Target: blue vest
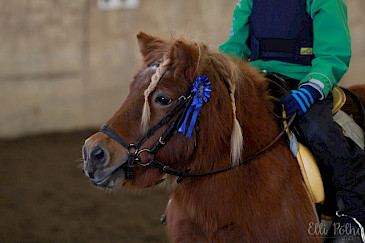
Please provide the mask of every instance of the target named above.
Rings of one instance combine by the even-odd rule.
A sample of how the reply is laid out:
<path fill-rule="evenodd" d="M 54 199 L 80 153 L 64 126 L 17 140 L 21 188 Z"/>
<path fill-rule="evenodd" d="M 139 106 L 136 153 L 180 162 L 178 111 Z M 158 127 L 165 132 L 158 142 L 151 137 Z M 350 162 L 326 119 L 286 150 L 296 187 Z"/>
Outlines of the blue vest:
<path fill-rule="evenodd" d="M 311 61 L 314 57 L 313 52 L 313 21 L 306 11 L 306 0 L 253 0 L 252 12 L 249 19 L 250 27 L 250 41 L 249 45 L 252 51 L 251 60 L 255 60 L 259 59 L 267 61 L 272 60 L 305 65 L 311 65 Z"/>

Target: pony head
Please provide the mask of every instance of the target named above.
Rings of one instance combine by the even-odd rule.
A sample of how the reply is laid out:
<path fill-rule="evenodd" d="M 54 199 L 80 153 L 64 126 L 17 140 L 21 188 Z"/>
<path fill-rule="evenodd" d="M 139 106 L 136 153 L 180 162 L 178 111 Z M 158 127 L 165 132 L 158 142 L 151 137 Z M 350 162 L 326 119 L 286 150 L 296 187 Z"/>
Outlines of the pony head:
<path fill-rule="evenodd" d="M 111 128 L 128 144 L 132 145 L 147 133 L 150 133 L 137 149 L 132 146 L 122 146 L 114 139 L 101 132 L 96 133 L 87 139 L 83 148 L 84 166 L 84 171 L 94 185 L 115 189 L 122 185 L 132 185 L 140 188 L 152 186 L 160 182 L 164 176 L 164 172 L 154 167 L 146 166 L 152 157 L 166 165 L 177 170 L 183 170 L 189 167 L 195 172 L 204 172 L 239 163 L 243 153 L 243 137 L 241 127 L 237 118 L 236 109 L 235 92 L 244 78 L 237 62 L 223 54 L 210 50 L 205 44 L 187 41 L 181 38 L 164 39 L 155 37 L 142 32 L 137 35 L 140 52 L 142 53 L 143 65 L 134 77 L 129 87 L 130 92 L 123 104 L 105 124 Z M 153 155 L 149 153 L 150 148 L 154 146 L 169 127 L 172 121 L 166 122 L 152 133 L 150 129 L 162 119 L 174 106 L 182 96 L 192 89 L 194 81 L 201 75 L 207 76 L 210 82 L 211 96 L 208 102 L 204 103 L 199 112 L 199 117 L 192 135 L 188 138 L 178 131 L 174 131 L 168 141 Z M 125 171 L 121 169 L 128 161 L 130 154 L 135 152 L 138 156 L 138 162 L 133 165 L 134 178 L 125 179 Z"/>

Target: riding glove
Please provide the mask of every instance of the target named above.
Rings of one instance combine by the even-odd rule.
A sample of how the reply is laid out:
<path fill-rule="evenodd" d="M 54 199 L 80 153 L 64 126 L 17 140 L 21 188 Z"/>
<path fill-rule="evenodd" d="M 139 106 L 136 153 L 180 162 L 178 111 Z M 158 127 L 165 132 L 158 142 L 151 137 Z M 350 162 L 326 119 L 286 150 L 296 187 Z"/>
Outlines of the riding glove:
<path fill-rule="evenodd" d="M 314 103 L 315 102 L 322 97 L 322 94 L 316 89 L 310 85 L 304 85 L 300 86 L 302 87 L 296 90 L 292 90 L 288 96 L 286 96 L 282 97 L 280 101 L 284 106 L 285 109 L 287 113 L 287 115 L 291 115 L 295 113 L 300 116 L 304 115 Z"/>

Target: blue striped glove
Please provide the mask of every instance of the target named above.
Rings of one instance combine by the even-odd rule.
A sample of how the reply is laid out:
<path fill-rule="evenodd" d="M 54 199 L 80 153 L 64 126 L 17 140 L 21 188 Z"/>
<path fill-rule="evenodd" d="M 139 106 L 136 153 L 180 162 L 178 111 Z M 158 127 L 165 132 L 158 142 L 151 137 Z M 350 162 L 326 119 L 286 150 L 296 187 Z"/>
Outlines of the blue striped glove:
<path fill-rule="evenodd" d="M 302 87 L 297 90 L 291 90 L 290 95 L 282 97 L 280 101 L 283 104 L 288 116 L 289 116 L 295 113 L 300 116 L 304 115 L 314 103 L 316 101 L 322 97 L 322 95 L 318 90 L 313 87 L 309 85 L 303 85 Z"/>

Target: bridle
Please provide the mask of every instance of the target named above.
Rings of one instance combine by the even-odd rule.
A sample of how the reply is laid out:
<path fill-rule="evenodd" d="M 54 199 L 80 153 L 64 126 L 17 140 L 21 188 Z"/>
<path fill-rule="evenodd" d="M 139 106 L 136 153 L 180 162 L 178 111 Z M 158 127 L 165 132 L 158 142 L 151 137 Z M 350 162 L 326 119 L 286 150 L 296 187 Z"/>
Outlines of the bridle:
<path fill-rule="evenodd" d="M 295 118 L 295 114 L 289 118 L 289 120 L 287 124 L 274 140 L 253 155 L 245 158 L 240 164 L 209 172 L 196 174 L 190 173 L 191 169 L 189 166 L 183 171 L 177 170 L 159 161 L 154 159 L 154 154 L 166 144 L 173 134 L 180 126 L 191 103 L 193 98 L 193 96 L 190 90 L 184 95 L 180 96 L 176 103 L 166 114 L 161 120 L 152 127 L 134 143 L 129 143 L 125 140 L 109 126 L 103 125 L 100 130 L 102 132 L 114 140 L 126 149 L 127 153 L 127 158 L 126 162 L 116 169 L 113 173 L 124 170 L 126 179 L 134 179 L 134 170 L 135 164 L 145 167 L 154 167 L 165 173 L 179 177 L 176 182 L 179 183 L 184 179 L 188 177 L 199 177 L 212 175 L 224 172 L 238 167 L 261 155 L 262 154 L 271 147 L 282 137 L 293 122 Z M 170 124 L 164 133 L 152 147 L 148 149 L 140 149 L 141 145 L 158 130 L 164 125 L 168 123 L 176 115 L 175 119 Z M 147 151 L 152 157 L 146 164 L 141 163 L 140 154 Z M 283 91 L 288 92 L 281 85 L 270 80 Z"/>
<path fill-rule="evenodd" d="M 152 127 L 134 143 L 129 143 L 125 140 L 109 126 L 105 125 L 101 127 L 100 131 L 107 135 L 124 147 L 126 149 L 128 157 L 126 163 L 122 164 L 117 170 L 123 169 L 125 172 L 125 179 L 133 179 L 134 175 L 134 167 L 136 163 L 139 165 L 144 167 L 153 166 L 157 167 L 166 172 L 168 166 L 164 165 L 161 163 L 155 160 L 153 155 L 161 148 L 165 145 L 172 135 L 178 128 L 184 118 L 186 113 L 189 106 L 192 101 L 192 96 L 190 91 L 184 95 L 180 96 L 178 100 L 175 105 L 171 108 L 161 120 Z M 151 148 L 147 149 L 140 149 L 141 145 L 158 130 L 164 125 L 168 123 L 177 113 L 177 115 L 160 138 L 158 140 Z M 142 164 L 139 155 L 144 152 L 148 152 L 151 156 L 152 154 L 152 159 L 148 163 Z"/>

